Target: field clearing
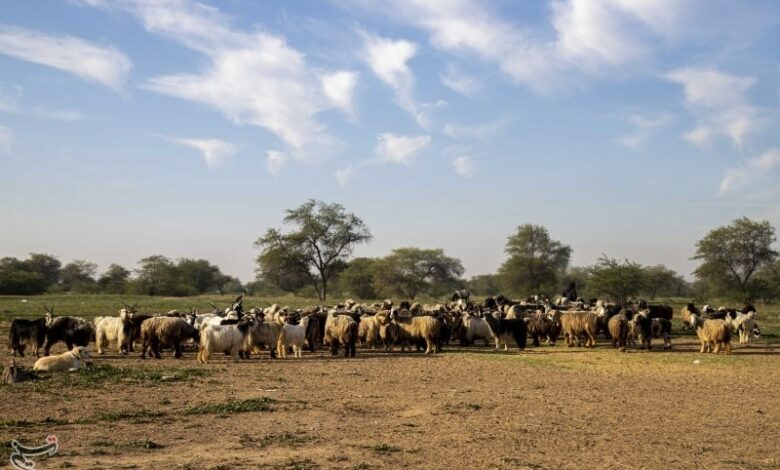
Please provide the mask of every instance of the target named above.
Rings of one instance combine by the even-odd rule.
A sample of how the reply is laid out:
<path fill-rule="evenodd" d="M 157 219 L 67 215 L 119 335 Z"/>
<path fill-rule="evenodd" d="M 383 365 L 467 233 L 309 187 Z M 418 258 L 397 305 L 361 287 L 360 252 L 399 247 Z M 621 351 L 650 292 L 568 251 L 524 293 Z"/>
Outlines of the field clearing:
<path fill-rule="evenodd" d="M 8 463 L 10 438 L 35 446 L 54 433 L 61 443 L 60 454 L 39 464 L 38 468 L 164 468 L 201 469 L 254 468 L 287 469 L 455 468 L 534 469 L 585 468 L 677 468 L 780 469 L 780 406 L 780 355 L 778 307 L 758 305 L 758 320 L 764 334 L 760 341 L 736 348 L 732 356 L 699 354 L 693 336 L 675 333 L 672 350 L 615 352 L 601 339 L 595 351 L 559 345 L 497 353 L 486 347 L 450 347 L 432 358 L 416 353 L 383 353 L 359 349 L 356 359 L 332 358 L 322 350 L 301 359 L 269 360 L 267 353 L 236 364 L 219 355 L 209 365 L 199 366 L 191 347 L 178 362 L 167 351 L 161 360 L 142 360 L 136 356 L 119 356 L 112 347 L 107 355 L 95 358 L 94 369 L 56 376 L 39 382 L 0 387 L 0 466 Z M 6 337 L 9 317 L 40 315 L 40 303 L 54 304 L 57 313 L 91 316 L 116 312 L 119 297 L 45 296 L 21 303 L 20 298 L 0 297 L 0 334 Z M 141 302 L 141 310 L 187 309 L 194 302 L 203 308 L 220 298 L 158 299 L 128 297 L 127 303 Z M 249 299 L 245 306 L 268 305 L 269 299 Z M 284 299 L 283 303 L 298 306 L 314 301 Z M 7 364 L 11 354 L 3 347 L 0 364 Z M 18 362 L 31 367 L 32 357 Z M 226 295 L 218 305 L 230 302 Z"/>

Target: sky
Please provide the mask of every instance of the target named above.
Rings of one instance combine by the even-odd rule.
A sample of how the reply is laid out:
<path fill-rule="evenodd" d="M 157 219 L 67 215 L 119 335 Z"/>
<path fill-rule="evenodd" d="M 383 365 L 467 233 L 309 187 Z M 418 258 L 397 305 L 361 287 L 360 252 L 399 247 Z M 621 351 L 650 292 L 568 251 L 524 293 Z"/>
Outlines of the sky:
<path fill-rule="evenodd" d="M 690 277 L 695 243 L 711 229 L 746 215 L 780 225 L 780 51 L 780 3 L 773 0 L 555 0 L 551 1 L 399 0 L 280 1 L 64 0 L 60 2 L 4 1 L 0 14 L 0 256 L 24 257 L 30 252 L 52 253 L 62 260 L 89 259 L 103 270 L 113 261 L 134 269 L 139 258 L 154 254 L 208 259 L 246 282 L 254 277 L 255 240 L 269 228 L 281 226 L 285 211 L 311 198 L 342 204 L 365 221 L 375 238 L 354 252 L 360 256 L 382 256 L 399 247 L 440 248 L 463 261 L 467 276 L 494 272 L 503 261 L 506 238 L 524 222 L 545 225 L 553 238 L 573 247 L 572 265 L 591 265 L 603 254 L 651 265 L 662 263 Z"/>

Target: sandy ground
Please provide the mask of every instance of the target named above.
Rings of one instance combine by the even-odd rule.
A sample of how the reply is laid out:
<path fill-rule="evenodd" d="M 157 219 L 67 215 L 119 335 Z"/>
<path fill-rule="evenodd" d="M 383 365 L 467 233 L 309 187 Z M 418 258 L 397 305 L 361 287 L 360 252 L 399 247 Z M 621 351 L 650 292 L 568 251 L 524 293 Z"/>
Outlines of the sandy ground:
<path fill-rule="evenodd" d="M 485 348 L 452 348 L 433 357 L 399 352 L 389 354 L 359 350 L 356 359 L 329 358 L 323 350 L 300 359 L 271 360 L 265 355 L 235 364 L 222 356 L 205 366 L 198 366 L 191 350 L 178 362 L 168 354 L 160 361 L 108 354 L 95 359 L 95 364 L 173 375 L 182 368 L 207 370 L 203 376 L 138 378 L 126 371 L 110 379 L 71 383 L 72 377 L 56 377 L 40 382 L 0 387 L 0 434 L 2 465 L 8 465 L 8 440 L 17 439 L 28 445 L 41 444 L 50 433 L 58 436 L 61 446 L 58 456 L 39 462 L 37 468 L 168 468 L 197 469 L 270 468 L 274 469 L 475 468 L 582 469 L 586 468 L 643 469 L 675 468 L 780 469 L 780 348 L 766 345 L 737 348 L 731 357 L 698 354 L 692 342 L 677 341 L 673 352 L 615 352 L 602 341 L 596 351 L 560 346 L 497 353 Z M 272 398 L 266 411 L 207 410 L 202 414 L 188 414 L 196 405 L 220 404 L 262 397 Z M 6 365 L 10 356 L 4 350 L 0 359 Z"/>

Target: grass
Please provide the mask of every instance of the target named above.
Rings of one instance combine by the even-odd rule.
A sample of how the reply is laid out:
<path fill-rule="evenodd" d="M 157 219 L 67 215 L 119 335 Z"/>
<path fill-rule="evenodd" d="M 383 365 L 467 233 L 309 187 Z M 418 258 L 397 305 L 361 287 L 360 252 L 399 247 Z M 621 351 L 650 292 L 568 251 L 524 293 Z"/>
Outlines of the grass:
<path fill-rule="evenodd" d="M 84 388 L 99 387 L 106 384 L 120 384 L 124 383 L 141 384 L 153 384 L 157 385 L 168 382 L 179 382 L 210 375 L 210 370 L 194 368 L 168 369 L 129 367 L 118 367 L 106 364 L 100 364 L 95 366 L 81 369 L 75 372 L 64 374 L 54 374 L 51 379 L 53 384 L 64 387 L 79 387 Z"/>
<path fill-rule="evenodd" d="M 239 441 L 243 447 L 254 447 L 263 448 L 271 446 L 297 447 L 310 441 L 306 435 L 302 435 L 285 432 L 282 433 L 265 435 L 260 438 L 256 438 L 250 435 L 246 434 L 240 436 Z"/>
<path fill-rule="evenodd" d="M 272 411 L 272 404 L 276 401 L 268 397 L 260 397 L 243 400 L 234 400 L 223 403 L 209 404 L 205 404 L 192 407 L 185 410 L 183 414 L 187 415 L 218 414 L 229 414 L 251 412 L 265 412 Z"/>
<path fill-rule="evenodd" d="M 401 448 L 385 443 L 378 443 L 373 448 L 374 452 L 380 455 L 389 455 L 393 453 L 401 452 L 402 450 Z"/>

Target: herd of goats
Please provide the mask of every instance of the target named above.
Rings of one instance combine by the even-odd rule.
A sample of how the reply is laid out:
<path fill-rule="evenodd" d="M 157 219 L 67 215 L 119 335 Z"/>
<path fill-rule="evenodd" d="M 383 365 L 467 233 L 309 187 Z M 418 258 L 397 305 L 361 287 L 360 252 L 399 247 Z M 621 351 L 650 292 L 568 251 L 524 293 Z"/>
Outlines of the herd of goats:
<path fill-rule="evenodd" d="M 542 341 L 552 345 L 562 335 L 568 346 L 595 347 L 597 336 L 602 335 L 622 352 L 630 344 L 651 350 L 653 338 L 663 339 L 663 349 L 671 349 L 672 306 L 641 301 L 618 305 L 595 299 L 591 302 L 558 298 L 551 302 L 537 296 L 521 301 L 511 300 L 501 295 L 472 303 L 468 291 L 457 291 L 449 302 L 431 305 L 403 301 L 396 305 L 390 300 L 374 304 L 359 304 L 352 300 L 331 307 L 315 306 L 299 309 L 275 306 L 244 310 L 242 296 L 225 309 L 212 305 L 215 311 L 208 313 L 170 311 L 165 314 L 141 314 L 136 306 L 124 305 L 117 316 L 97 317 L 92 321 L 70 316 L 55 316 L 52 309 L 45 306 L 46 315 L 38 319 L 13 319 L 9 334 L 9 348 L 22 357 L 29 344 L 37 358 L 42 347 L 43 356 L 33 365 L 36 371 L 73 370 L 89 363 L 90 355 L 86 347 L 94 340 L 99 355 L 113 342 L 121 354 L 132 353 L 137 342 L 141 344 L 141 358 L 152 355 L 159 359 L 163 349 L 173 349 L 175 358 L 180 358 L 185 344 L 192 342 L 198 346 L 198 363 L 206 363 L 212 354 L 225 353 L 237 361 L 264 350 L 269 351 L 271 357 L 301 356 L 304 349 L 313 352 L 318 345 L 329 347 L 332 355 L 338 355 L 341 348 L 345 357 L 355 356 L 356 344 L 391 351 L 394 347 L 424 349 L 426 354 L 439 352 L 451 342 L 466 346 L 478 341 L 506 350 L 511 343 L 523 350 L 529 337 L 535 347 Z M 755 320 L 756 309 L 749 305 L 741 310 L 705 306 L 700 310 L 690 302 L 680 312 L 683 328 L 695 330 L 701 344 L 701 352 L 731 352 L 731 337 L 738 334 L 741 344 L 761 334 Z M 49 357 L 51 346 L 63 341 L 69 351 Z"/>

